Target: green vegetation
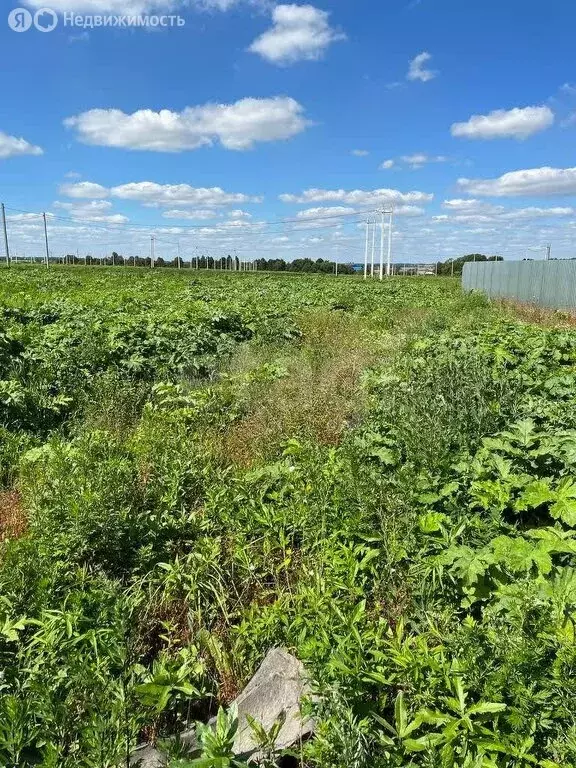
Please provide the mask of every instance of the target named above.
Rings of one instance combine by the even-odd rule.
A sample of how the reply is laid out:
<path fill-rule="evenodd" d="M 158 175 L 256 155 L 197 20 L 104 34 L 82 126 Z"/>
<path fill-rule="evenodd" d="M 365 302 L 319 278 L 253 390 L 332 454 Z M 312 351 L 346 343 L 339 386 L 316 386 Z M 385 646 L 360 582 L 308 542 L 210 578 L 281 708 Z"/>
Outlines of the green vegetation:
<path fill-rule="evenodd" d="M 215 732 L 201 729 L 202 757 L 172 754 L 172 766 L 242 766 L 231 752 L 236 715 L 226 710 L 271 646 L 284 645 L 304 661 L 315 680 L 317 735 L 296 750 L 297 764 L 311 768 L 516 768 L 576 766 L 576 635 L 576 332 L 517 322 L 475 296 L 462 297 L 456 280 L 404 278 L 381 282 L 316 275 L 211 274 L 170 271 L 23 268 L 2 273 L 0 283 L 1 436 L 0 553 L 0 765 L 105 768 L 125 765 L 130 749 L 142 739 L 158 740 L 221 709 Z M 260 733 L 268 768 L 278 764 L 268 734 Z"/>
<path fill-rule="evenodd" d="M 336 270 L 336 262 L 322 259 L 299 258 L 288 262 L 283 259 L 270 259 L 260 258 L 253 261 L 254 268 L 260 271 L 279 271 L 295 273 L 313 273 L 332 274 L 336 272 L 340 274 L 354 274 L 354 267 L 349 264 L 338 263 L 338 269 Z M 171 260 L 166 260 L 160 256 L 155 259 L 155 268 L 161 268 L 198 269 L 240 271 L 245 269 L 238 256 L 224 256 L 218 259 L 202 255 L 194 258 L 190 261 L 185 261 L 177 257 Z M 116 266 L 151 267 L 151 257 L 126 256 L 113 252 L 111 256 L 102 258 L 89 256 L 81 257 L 70 253 L 64 257 L 64 263 L 71 265 L 85 265 Z M 59 259 L 53 263 L 62 263 Z"/>
<path fill-rule="evenodd" d="M 465 263 L 470 262 L 503 261 L 503 257 L 499 256 L 490 256 L 488 257 L 482 254 L 469 254 L 453 259 L 449 259 L 444 262 L 438 262 L 436 269 L 436 274 L 445 276 L 452 275 L 461 275 Z"/>

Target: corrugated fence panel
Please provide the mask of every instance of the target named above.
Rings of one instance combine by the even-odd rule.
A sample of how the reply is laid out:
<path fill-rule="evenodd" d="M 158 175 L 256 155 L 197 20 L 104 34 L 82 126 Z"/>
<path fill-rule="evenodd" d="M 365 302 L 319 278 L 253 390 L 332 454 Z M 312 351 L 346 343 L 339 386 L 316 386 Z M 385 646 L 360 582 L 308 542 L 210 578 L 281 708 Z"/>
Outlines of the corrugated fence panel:
<path fill-rule="evenodd" d="M 476 290 L 484 293 L 491 298 L 508 298 L 549 308 L 565 310 L 576 310 L 576 261 L 534 261 L 468 262 L 463 266 L 462 285 L 465 291 Z"/>

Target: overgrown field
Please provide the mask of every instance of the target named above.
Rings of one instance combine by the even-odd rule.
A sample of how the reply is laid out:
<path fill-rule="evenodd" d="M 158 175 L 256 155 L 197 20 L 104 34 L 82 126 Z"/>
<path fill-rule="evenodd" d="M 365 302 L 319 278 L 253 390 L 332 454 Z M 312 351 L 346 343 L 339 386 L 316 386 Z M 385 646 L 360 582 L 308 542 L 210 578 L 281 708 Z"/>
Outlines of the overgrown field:
<path fill-rule="evenodd" d="M 317 736 L 295 749 L 295 765 L 311 768 L 523 768 L 576 766 L 576 568 L 576 331 L 519 322 L 445 279 L 400 278 L 380 283 L 344 277 L 64 268 L 1 271 L 0 277 L 0 765 L 51 768 L 113 768 L 126 765 L 129 752 L 140 741 L 159 741 L 232 702 L 271 646 L 285 646 L 305 663 L 314 681 Z M 171 766 L 240 767 L 229 750 L 234 713 L 226 715 L 200 755 L 171 754 Z M 266 767 L 281 764 L 270 747 Z"/>

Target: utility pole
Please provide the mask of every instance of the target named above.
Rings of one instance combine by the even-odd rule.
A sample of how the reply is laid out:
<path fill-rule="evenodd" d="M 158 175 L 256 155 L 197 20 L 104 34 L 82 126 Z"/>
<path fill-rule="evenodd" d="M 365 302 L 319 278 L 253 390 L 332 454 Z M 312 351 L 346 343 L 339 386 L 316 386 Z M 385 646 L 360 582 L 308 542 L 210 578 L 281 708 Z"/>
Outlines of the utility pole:
<path fill-rule="evenodd" d="M 369 219 L 366 220 L 365 247 L 364 270 L 364 280 L 368 279 L 367 278 L 368 266 L 368 260 L 369 238 Z"/>
<path fill-rule="evenodd" d="M 380 280 L 383 280 L 384 264 L 384 215 L 385 211 L 382 208 L 381 215 L 381 231 L 380 254 L 380 274 L 379 276 Z M 389 269 L 388 272 L 389 275 Z"/>
<path fill-rule="evenodd" d="M 551 256 L 551 244 L 548 244 L 547 247 L 546 252 L 547 250 L 546 260 L 550 260 Z"/>
<path fill-rule="evenodd" d="M 2 203 L 1 206 L 3 227 L 4 239 L 6 255 L 6 259 L 7 267 L 10 267 L 11 262 L 10 257 L 9 246 L 6 221 L 5 208 L 4 203 Z"/>
<path fill-rule="evenodd" d="M 47 268 L 49 265 L 49 249 L 48 238 L 47 227 L 46 216 L 45 212 L 41 215 L 43 215 L 43 219 L 45 239 L 46 255 L 45 260 L 45 264 Z"/>
<path fill-rule="evenodd" d="M 391 270 L 392 248 L 392 242 L 393 220 L 394 212 L 391 208 L 390 213 L 389 229 L 388 238 L 388 245 L 387 268 L 387 276 L 390 277 L 391 275 Z"/>
<path fill-rule="evenodd" d="M 177 240 L 177 244 L 178 260 L 178 269 L 181 269 L 181 263 L 180 246 L 180 242 L 181 241 Z"/>
<path fill-rule="evenodd" d="M 155 264 L 155 237 L 153 234 L 151 237 L 150 254 L 152 255 L 150 256 L 151 260 L 151 268 L 154 268 Z"/>
<path fill-rule="evenodd" d="M 375 218 L 372 222 L 372 240 L 371 263 L 371 277 L 374 277 L 374 268 L 375 248 L 376 226 L 376 222 Z"/>

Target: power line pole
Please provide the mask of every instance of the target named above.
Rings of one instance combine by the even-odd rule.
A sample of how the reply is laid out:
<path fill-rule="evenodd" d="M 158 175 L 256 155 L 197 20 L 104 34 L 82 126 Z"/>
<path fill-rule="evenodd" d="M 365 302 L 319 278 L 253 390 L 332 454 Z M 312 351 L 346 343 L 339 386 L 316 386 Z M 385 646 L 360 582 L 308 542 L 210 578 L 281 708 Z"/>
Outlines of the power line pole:
<path fill-rule="evenodd" d="M 47 213 L 43 212 L 43 219 L 45 239 L 46 254 L 45 263 L 46 267 L 50 266 L 49 265 L 49 251 L 48 236 L 47 229 L 46 214 Z"/>
<path fill-rule="evenodd" d="M 150 253 L 151 255 L 151 268 L 154 268 L 155 264 L 155 237 L 153 234 L 151 237 Z"/>
<path fill-rule="evenodd" d="M 375 248 L 376 226 L 376 222 L 375 218 L 372 222 L 372 240 L 371 263 L 371 277 L 374 278 L 374 268 Z"/>
<path fill-rule="evenodd" d="M 546 260 L 550 260 L 551 256 L 551 244 L 548 244 L 547 247 L 547 251 Z"/>
<path fill-rule="evenodd" d="M 387 276 L 390 277 L 391 275 L 392 243 L 393 221 L 394 212 L 391 208 L 390 213 L 389 229 L 388 238 L 388 246 L 387 269 Z"/>
<path fill-rule="evenodd" d="M 368 279 L 367 278 L 368 266 L 368 261 L 369 239 L 369 221 L 367 218 L 366 223 L 366 228 L 365 247 L 364 270 L 364 280 Z"/>
<path fill-rule="evenodd" d="M 381 231 L 380 254 L 380 274 L 379 276 L 380 280 L 383 280 L 384 264 L 384 215 L 385 211 L 382 208 L 381 215 Z"/>
<path fill-rule="evenodd" d="M 6 259 L 7 266 L 10 267 L 11 263 L 10 256 L 6 222 L 5 207 L 3 202 L 1 205 L 3 226 L 4 240 L 5 243 Z"/>
<path fill-rule="evenodd" d="M 177 244 L 178 260 L 178 269 L 181 269 L 181 261 L 180 242 L 181 241 L 177 240 Z"/>

